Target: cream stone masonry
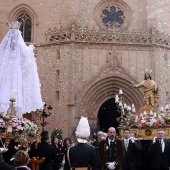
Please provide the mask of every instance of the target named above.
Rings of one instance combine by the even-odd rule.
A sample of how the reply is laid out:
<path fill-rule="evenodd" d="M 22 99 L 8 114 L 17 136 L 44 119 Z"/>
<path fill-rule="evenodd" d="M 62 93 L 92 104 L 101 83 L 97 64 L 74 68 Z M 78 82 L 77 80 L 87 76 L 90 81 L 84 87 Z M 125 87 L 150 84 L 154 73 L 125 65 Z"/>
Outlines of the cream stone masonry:
<path fill-rule="evenodd" d="M 146 69 L 151 70 L 152 78 L 156 81 L 159 86 L 160 94 L 159 104 L 164 106 L 166 102 L 170 102 L 168 96 L 170 92 L 170 60 L 169 53 L 170 45 L 169 28 L 170 2 L 163 0 L 160 1 L 156 0 L 99 0 L 41 0 L 0 0 L 0 41 L 8 30 L 7 21 L 15 20 L 22 12 L 26 12 L 30 17 L 32 21 L 32 42 L 36 47 L 36 53 L 39 55 L 36 57 L 41 85 L 41 90 L 43 99 L 47 104 L 51 104 L 53 108 L 53 114 L 45 120 L 50 123 L 44 129 L 51 131 L 55 128 L 61 128 L 64 133 L 64 137 L 72 136 L 74 130 L 77 125 L 80 116 L 89 116 L 90 127 L 97 128 L 97 123 L 98 111 L 103 103 L 116 95 L 121 87 L 124 93 L 124 100 L 129 104 L 134 103 L 137 111 L 143 103 L 143 98 L 142 91 L 131 87 L 144 79 L 144 73 Z M 114 30 L 106 29 L 98 22 L 101 17 L 100 4 L 103 8 L 109 4 L 116 5 L 121 8 L 125 15 L 127 25 L 122 29 Z M 128 8 L 126 9 L 121 6 L 123 4 Z M 108 18 L 109 23 L 113 21 Z"/>

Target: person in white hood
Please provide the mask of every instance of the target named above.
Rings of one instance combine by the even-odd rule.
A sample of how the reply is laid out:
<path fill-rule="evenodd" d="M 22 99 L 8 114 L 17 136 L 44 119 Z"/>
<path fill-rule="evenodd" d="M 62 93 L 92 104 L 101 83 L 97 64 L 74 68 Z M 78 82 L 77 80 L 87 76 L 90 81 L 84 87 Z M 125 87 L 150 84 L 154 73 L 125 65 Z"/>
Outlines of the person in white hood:
<path fill-rule="evenodd" d="M 90 135 L 90 129 L 89 124 L 87 118 L 83 117 L 81 117 L 75 133 L 77 138 L 78 144 L 75 146 L 70 147 L 67 152 L 66 160 L 65 161 L 64 170 L 70 170 L 70 168 L 75 169 L 75 170 L 78 168 L 88 169 L 97 170 L 97 163 L 96 152 L 94 147 L 87 144 L 87 139 Z"/>

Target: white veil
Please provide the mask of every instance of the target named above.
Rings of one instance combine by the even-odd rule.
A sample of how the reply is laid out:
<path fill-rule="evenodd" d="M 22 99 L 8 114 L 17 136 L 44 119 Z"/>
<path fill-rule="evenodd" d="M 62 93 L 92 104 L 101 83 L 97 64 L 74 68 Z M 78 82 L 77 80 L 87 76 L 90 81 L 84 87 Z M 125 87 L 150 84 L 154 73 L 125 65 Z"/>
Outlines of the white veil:
<path fill-rule="evenodd" d="M 40 84 L 38 75 L 37 71 L 37 67 L 33 51 L 34 47 L 33 45 L 27 46 L 24 41 L 21 35 L 21 32 L 17 29 L 10 29 L 6 35 L 5 36 L 0 45 L 0 112 L 3 112 L 5 115 L 8 108 L 9 108 L 9 104 L 10 94 L 11 90 L 17 90 L 18 94 L 16 98 L 15 107 L 17 111 L 17 115 L 21 116 L 23 114 L 28 112 L 35 111 L 42 108 L 42 100 L 40 90 Z"/>

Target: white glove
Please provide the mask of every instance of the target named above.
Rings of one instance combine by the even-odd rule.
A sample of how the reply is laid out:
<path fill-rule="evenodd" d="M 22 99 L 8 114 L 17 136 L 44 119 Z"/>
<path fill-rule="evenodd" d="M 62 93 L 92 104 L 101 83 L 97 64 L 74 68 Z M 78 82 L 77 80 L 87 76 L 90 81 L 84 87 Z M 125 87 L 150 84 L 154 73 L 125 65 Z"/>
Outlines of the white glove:
<path fill-rule="evenodd" d="M 9 150 L 6 148 L 4 148 L 0 147 L 1 154 L 2 153 L 4 153 Z"/>
<path fill-rule="evenodd" d="M 116 162 L 110 162 L 106 163 L 107 168 L 111 170 L 115 169 Z"/>
<path fill-rule="evenodd" d="M 153 145 L 156 141 L 157 137 L 154 137 L 153 140 Z"/>
<path fill-rule="evenodd" d="M 17 150 L 19 150 L 21 147 L 21 145 L 20 145 L 13 147 Z"/>
<path fill-rule="evenodd" d="M 134 137 L 131 137 L 129 138 L 133 144 L 135 141 Z"/>

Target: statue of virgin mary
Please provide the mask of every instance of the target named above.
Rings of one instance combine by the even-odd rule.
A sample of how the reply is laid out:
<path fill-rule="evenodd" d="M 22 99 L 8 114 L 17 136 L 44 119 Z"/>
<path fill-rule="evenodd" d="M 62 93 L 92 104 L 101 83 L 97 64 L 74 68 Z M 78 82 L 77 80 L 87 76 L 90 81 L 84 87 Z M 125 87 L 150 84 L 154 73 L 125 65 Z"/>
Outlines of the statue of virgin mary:
<path fill-rule="evenodd" d="M 21 24 L 18 22 L 14 22 L 10 24 L 9 23 L 10 29 L 5 36 L 0 45 L 0 112 L 6 113 L 9 107 L 10 99 L 10 93 L 14 90 L 18 92 L 16 98 L 15 107 L 18 117 L 25 113 L 30 113 L 31 111 L 35 111 L 42 108 L 42 101 L 40 89 L 40 83 L 38 75 L 36 61 L 34 55 L 34 46 L 32 45 L 27 46 L 24 41 L 22 37 L 21 32 L 19 28 Z"/>

